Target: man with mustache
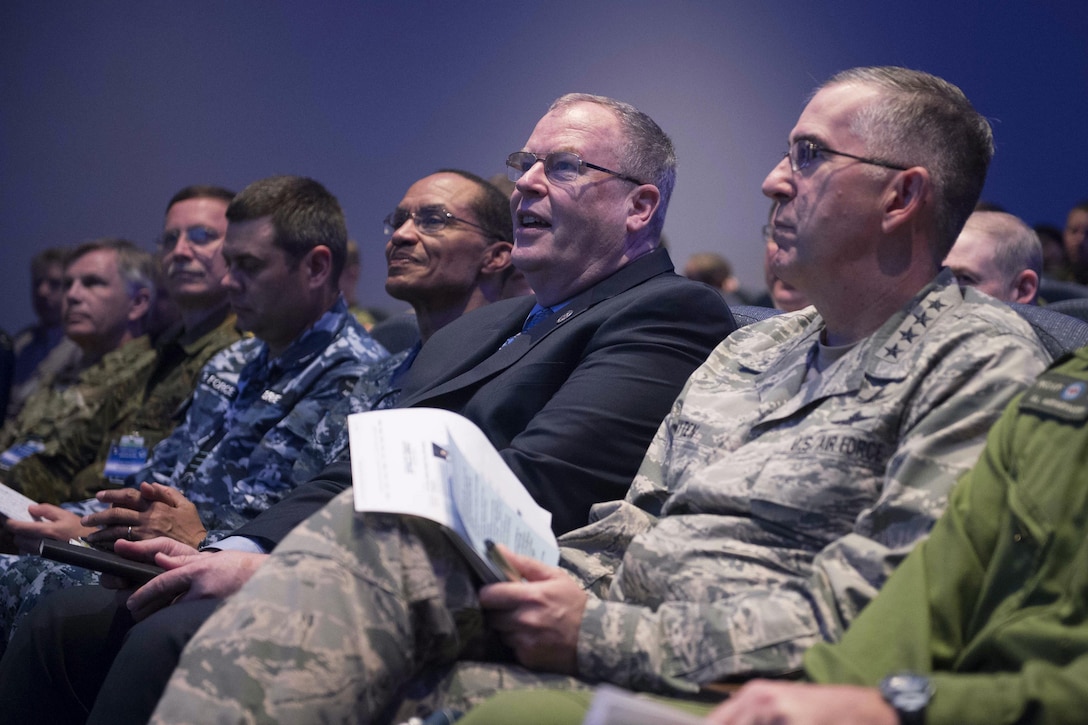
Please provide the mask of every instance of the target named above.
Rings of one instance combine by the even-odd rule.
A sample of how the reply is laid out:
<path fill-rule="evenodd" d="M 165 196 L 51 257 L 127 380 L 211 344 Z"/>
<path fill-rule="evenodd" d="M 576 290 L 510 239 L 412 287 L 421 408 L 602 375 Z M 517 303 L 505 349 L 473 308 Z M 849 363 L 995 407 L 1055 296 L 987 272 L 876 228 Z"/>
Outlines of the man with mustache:
<path fill-rule="evenodd" d="M 188 645 L 151 721 L 157 723 L 252 719 L 378 721 L 437 682 L 437 702 L 460 704 L 519 683 L 579 688 L 601 680 L 637 689 L 696 695 L 703 685 L 760 672 L 784 675 L 800 667 L 800 653 L 814 641 L 837 636 L 938 516 L 956 476 L 971 466 L 1004 403 L 1043 368 L 1047 357 L 1027 324 L 1007 307 L 969 289 L 965 293 L 939 265 L 977 199 L 993 148 L 989 126 L 957 88 L 932 76 L 903 69 L 879 68 L 845 72 L 818 89 L 788 137 L 788 154 L 769 172 L 762 189 L 774 202 L 775 272 L 807 294 L 814 305 L 744 328 L 725 340 L 692 376 L 660 427 L 624 500 L 596 505 L 588 525 L 562 536 L 561 568 L 511 556 L 523 580 L 481 587 L 434 528 L 402 517 L 355 515 L 350 500 L 337 499 L 287 537 L 257 573 L 208 620 Z M 638 191 L 617 206 L 600 173 L 644 181 L 619 161 L 616 128 L 593 104 L 559 102 L 510 161 L 521 174 L 512 201 L 517 214 L 515 258 L 540 296 L 533 270 L 549 251 L 565 259 L 579 254 L 579 245 L 563 244 L 559 230 L 598 239 L 613 221 L 638 206 Z"/>
<path fill-rule="evenodd" d="M 553 512 L 553 528 L 560 532 L 584 521 L 592 502 L 614 496 L 626 486 L 660 417 L 668 410 L 684 378 L 734 325 L 719 295 L 703 286 L 678 277 L 658 241 L 676 169 L 671 141 L 652 120 L 629 105 L 601 97 L 573 95 L 560 102 L 608 132 L 608 143 L 560 144 L 535 158 L 519 153 L 508 158 L 511 172 L 519 181 L 507 213 L 514 212 L 514 259 L 535 293 L 534 297 L 500 301 L 464 315 L 431 335 L 397 388 L 399 407 L 428 406 L 458 411 L 478 424 L 536 499 Z M 451 200 L 422 184 L 414 185 L 387 220 L 392 233 L 390 283 L 447 275 L 446 266 L 430 263 L 426 237 L 473 224 L 491 228 L 486 222 L 444 206 Z M 149 625 L 163 627 L 177 606 L 210 614 L 219 599 L 238 587 L 188 587 L 170 570 L 133 595 L 128 602 L 142 617 L 179 593 L 183 601 L 156 613 L 133 629 L 122 654 L 129 663 L 148 661 L 141 653 L 152 650 L 157 663 L 169 647 L 147 646 Z M 348 462 L 335 464 L 236 533 L 276 546 L 292 528 L 350 484 Z M 161 690 L 162 683 L 120 675 L 117 667 L 109 673 L 110 703 L 96 702 L 93 716 L 116 723 L 127 705 L 126 722 L 148 717 L 127 704 Z M 241 562 L 237 551 L 168 559 L 176 571 L 224 557 Z M 131 556 L 154 554 L 155 542 L 118 543 L 118 550 Z M 77 605 L 75 592 L 64 592 L 64 603 Z M 331 505 L 351 504 L 348 490 Z M 94 645 L 73 650 L 95 652 Z"/>
<path fill-rule="evenodd" d="M 179 312 L 181 320 L 155 340 L 155 361 L 143 377 L 143 389 L 134 394 L 119 386 L 107 397 L 93 425 L 66 430 L 51 452 L 40 452 L 19 462 L 7 474 L 7 483 L 40 502 L 84 499 L 140 470 L 146 464 L 148 452 L 175 428 L 177 408 L 193 391 L 200 370 L 216 352 L 240 339 L 223 282 L 226 269 L 221 250 L 227 225 L 226 208 L 235 193 L 221 187 L 197 185 L 179 190 L 168 203 L 159 249 L 162 283 Z"/>
<path fill-rule="evenodd" d="M 350 315 L 336 285 L 348 235 L 339 203 L 323 186 L 308 178 L 283 176 L 256 181 L 232 200 L 226 210 L 228 224 L 222 250 L 225 288 L 240 326 L 254 334 L 217 353 L 202 369 L 183 422 L 155 447 L 146 466 L 128 478 L 129 486 L 99 492 L 89 514 L 81 518 L 70 510 L 39 505 L 29 510 L 42 521 L 6 523 L 9 529 L 29 542 L 44 537 L 62 540 L 83 536 L 93 543 L 111 545 L 117 540 L 167 536 L 192 546 L 214 541 L 273 504 L 296 485 L 290 471 L 316 423 L 385 352 Z M 56 565 L 25 556 L 4 570 L 2 586 L 10 592 L 25 584 L 16 600 L 22 616 L 37 600 L 30 595 L 94 579 L 84 570 Z M 191 263 L 179 269 L 179 284 L 200 288 L 205 277 Z M 187 237 L 206 238 L 191 227 L 184 232 Z M 10 625 L 15 615 L 7 607 L 3 624 Z M 182 239 L 168 230 L 167 239 L 176 245 Z"/>

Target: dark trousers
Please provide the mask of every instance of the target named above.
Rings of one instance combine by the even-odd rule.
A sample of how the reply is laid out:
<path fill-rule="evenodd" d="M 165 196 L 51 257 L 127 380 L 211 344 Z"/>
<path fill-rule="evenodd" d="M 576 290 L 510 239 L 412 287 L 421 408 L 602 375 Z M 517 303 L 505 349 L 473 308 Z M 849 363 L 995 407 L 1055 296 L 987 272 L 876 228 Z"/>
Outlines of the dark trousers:
<path fill-rule="evenodd" d="M 43 599 L 16 631 L 0 664 L 0 695 L 5 723 L 147 723 L 186 643 L 220 603 L 219 599 L 178 603 L 160 611 L 136 625 L 124 605 L 124 595 L 98 586 L 81 586 L 55 593 Z"/>

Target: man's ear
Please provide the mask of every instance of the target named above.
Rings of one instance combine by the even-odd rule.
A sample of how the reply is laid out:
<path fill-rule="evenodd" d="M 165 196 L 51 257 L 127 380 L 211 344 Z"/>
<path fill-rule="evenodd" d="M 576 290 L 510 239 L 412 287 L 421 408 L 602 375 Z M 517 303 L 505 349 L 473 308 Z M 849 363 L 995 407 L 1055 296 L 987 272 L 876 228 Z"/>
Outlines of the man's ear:
<path fill-rule="evenodd" d="M 127 315 L 128 322 L 136 322 L 146 317 L 150 311 L 151 303 L 151 291 L 146 287 L 138 287 L 132 295 L 131 300 L 130 309 Z"/>
<path fill-rule="evenodd" d="M 1013 287 L 1013 301 L 1028 304 L 1032 304 L 1038 291 L 1039 283 L 1039 275 L 1033 270 L 1027 269 L 1021 271 L 1015 279 L 1015 283 Z"/>
<path fill-rule="evenodd" d="M 512 243 L 505 241 L 497 241 L 485 248 L 481 265 L 480 273 L 486 275 L 494 274 L 500 272 L 509 266 L 512 260 L 511 256 L 513 247 Z"/>
<path fill-rule="evenodd" d="M 930 174 L 924 167 L 916 166 L 897 173 L 886 189 L 882 198 L 884 215 L 883 228 L 885 232 L 889 232 L 903 225 L 917 220 L 921 211 L 927 206 L 932 204 L 933 189 Z"/>
<path fill-rule="evenodd" d="M 656 186 L 649 184 L 642 184 L 628 195 L 629 204 L 627 218 L 627 230 L 629 234 L 639 231 L 648 226 L 656 211 L 661 201 L 661 195 L 659 190 Z"/>
<path fill-rule="evenodd" d="M 308 251 L 301 261 L 306 269 L 309 281 L 309 285 L 313 290 L 330 284 L 330 279 L 332 275 L 332 258 L 331 251 L 326 245 L 317 245 Z M 335 287 L 339 280 L 333 280 L 331 285 Z"/>

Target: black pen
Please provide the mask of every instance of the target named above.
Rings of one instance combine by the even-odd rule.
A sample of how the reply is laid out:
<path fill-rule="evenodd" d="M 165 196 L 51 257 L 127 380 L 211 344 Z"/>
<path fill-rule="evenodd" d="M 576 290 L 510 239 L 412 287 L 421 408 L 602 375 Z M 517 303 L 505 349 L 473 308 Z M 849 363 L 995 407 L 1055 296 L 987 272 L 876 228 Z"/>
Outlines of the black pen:
<path fill-rule="evenodd" d="M 488 559 L 501 571 L 508 581 L 515 582 L 522 582 L 527 581 L 502 554 L 492 539 L 485 539 L 485 546 Z"/>

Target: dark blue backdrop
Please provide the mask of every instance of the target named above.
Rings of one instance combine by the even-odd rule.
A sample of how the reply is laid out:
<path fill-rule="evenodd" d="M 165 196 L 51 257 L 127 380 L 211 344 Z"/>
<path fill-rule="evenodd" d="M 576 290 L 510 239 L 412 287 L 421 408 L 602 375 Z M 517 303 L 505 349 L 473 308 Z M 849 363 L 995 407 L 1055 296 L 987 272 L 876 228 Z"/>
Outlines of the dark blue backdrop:
<path fill-rule="evenodd" d="M 274 2 L 270 0 L 85 2 L 6 0 L 0 8 L 0 224 L 0 326 L 12 330 L 31 321 L 26 266 L 35 249 L 106 235 L 127 236 L 150 246 L 171 193 L 189 183 L 217 183 L 239 188 L 259 177 L 279 173 L 307 174 L 325 183 L 342 201 L 352 234 L 364 249 L 363 301 L 393 307 L 384 292 L 381 219 L 413 180 L 439 167 L 459 166 L 487 176 L 501 171 L 505 154 L 520 147 L 551 99 L 566 91 L 586 91 L 615 96 L 645 109 L 675 138 L 680 156 L 679 182 L 666 227 L 678 264 L 700 249 L 719 249 L 733 260 L 747 284 L 760 284 L 758 232 L 768 210 L 758 184 L 783 151 L 787 134 L 810 87 L 837 70 L 854 65 L 901 64 L 934 72 L 958 84 L 994 123 L 999 148 L 984 195 L 1031 222 L 1062 223 L 1066 209 L 1088 194 L 1088 13 L 1082 0 L 1023 2 L 924 0 L 898 4 L 855 0 L 762 3 L 682 0 L 387 2 Z"/>

